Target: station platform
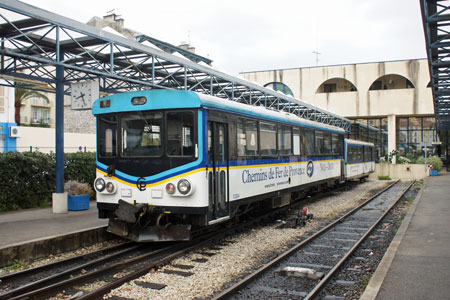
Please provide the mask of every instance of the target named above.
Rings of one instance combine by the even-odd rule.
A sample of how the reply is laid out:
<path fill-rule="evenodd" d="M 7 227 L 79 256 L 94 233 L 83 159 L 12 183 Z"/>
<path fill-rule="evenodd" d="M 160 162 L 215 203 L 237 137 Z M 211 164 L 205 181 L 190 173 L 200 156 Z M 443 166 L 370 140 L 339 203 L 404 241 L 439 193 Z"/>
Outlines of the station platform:
<path fill-rule="evenodd" d="M 60 214 L 54 214 L 51 208 L 43 208 L 29 209 L 4 213 L 0 213 L 0 248 L 3 248 L 22 243 L 26 243 L 38 239 L 44 239 L 101 226 L 107 226 L 108 219 L 99 219 L 95 201 L 91 201 L 89 210 L 71 211 Z"/>
<path fill-rule="evenodd" d="M 394 299 L 398 300 L 409 299 L 450 299 L 450 172 L 441 169 L 438 176 L 427 177 L 423 188 L 410 208 L 387 252 L 368 285 L 364 293 L 360 299 L 367 300 L 389 300 Z"/>

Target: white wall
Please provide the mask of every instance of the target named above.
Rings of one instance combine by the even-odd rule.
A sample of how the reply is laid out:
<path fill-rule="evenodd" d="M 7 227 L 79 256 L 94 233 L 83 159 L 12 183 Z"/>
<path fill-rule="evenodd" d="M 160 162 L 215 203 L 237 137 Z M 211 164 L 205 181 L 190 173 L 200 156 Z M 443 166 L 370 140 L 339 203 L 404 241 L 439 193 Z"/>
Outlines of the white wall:
<path fill-rule="evenodd" d="M 4 86 L 0 86 L 0 123 L 15 123 L 15 115 L 14 94 L 14 88 L 6 87 Z"/>
<path fill-rule="evenodd" d="M 275 81 L 284 83 L 291 89 L 295 97 L 345 117 L 372 117 L 386 116 L 390 114 L 401 115 L 434 115 L 433 99 L 431 89 L 426 86 L 430 80 L 427 59 L 412 60 L 356 64 L 333 66 L 315 67 L 242 73 L 241 76 L 252 82 L 256 82 L 262 85 Z M 411 81 L 415 88 L 409 88 L 369 91 L 370 87 L 374 81 L 385 75 L 394 74 L 403 76 Z M 357 91 L 353 91 L 333 93 L 317 93 L 318 88 L 326 81 L 333 78 L 343 78 L 349 81 L 356 87 Z"/>
<path fill-rule="evenodd" d="M 55 152 L 55 128 L 26 127 L 20 127 L 21 136 L 17 138 L 17 151 L 20 152 L 30 151 L 30 146 L 32 147 L 32 151 L 39 151 L 45 153 Z M 64 152 L 75 152 L 80 151 L 80 146 L 83 152 L 86 146 L 86 151 L 95 151 L 95 147 L 96 143 L 95 134 L 71 133 L 64 133 Z"/>
<path fill-rule="evenodd" d="M 393 180 L 397 180 L 397 179 L 410 181 L 413 180 L 420 180 L 425 178 L 429 176 L 429 171 L 424 164 L 395 164 L 379 163 L 375 163 L 375 172 L 370 174 L 369 178 L 377 180 L 379 176 L 389 176 Z"/>

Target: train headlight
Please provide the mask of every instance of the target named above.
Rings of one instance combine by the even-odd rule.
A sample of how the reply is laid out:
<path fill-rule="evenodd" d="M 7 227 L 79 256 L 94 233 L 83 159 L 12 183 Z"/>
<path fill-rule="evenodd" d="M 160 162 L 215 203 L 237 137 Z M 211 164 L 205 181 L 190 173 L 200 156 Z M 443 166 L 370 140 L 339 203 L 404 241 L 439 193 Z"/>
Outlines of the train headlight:
<path fill-rule="evenodd" d="M 105 188 L 105 181 L 101 178 L 97 178 L 94 183 L 95 188 L 98 192 L 102 192 Z"/>
<path fill-rule="evenodd" d="M 177 186 L 178 190 L 181 194 L 185 195 L 189 193 L 191 189 L 191 185 L 189 181 L 185 179 L 181 179 L 178 183 Z"/>
<path fill-rule="evenodd" d="M 174 184 L 170 183 L 169 182 L 166 186 L 166 190 L 168 194 L 174 194 L 175 192 L 175 188 Z"/>
<path fill-rule="evenodd" d="M 109 193 L 114 193 L 115 191 L 115 186 L 112 182 L 108 182 L 106 185 L 106 191 Z"/>

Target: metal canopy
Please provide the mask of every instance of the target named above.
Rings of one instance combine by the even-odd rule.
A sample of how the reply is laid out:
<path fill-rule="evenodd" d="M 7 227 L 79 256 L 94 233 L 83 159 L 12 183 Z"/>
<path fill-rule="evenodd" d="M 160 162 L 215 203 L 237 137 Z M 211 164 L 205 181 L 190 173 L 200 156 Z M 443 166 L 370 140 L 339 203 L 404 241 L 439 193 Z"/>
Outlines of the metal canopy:
<path fill-rule="evenodd" d="M 143 34 L 140 34 L 136 36 L 136 40 L 141 43 L 148 42 L 167 52 L 172 54 L 177 52 L 179 53 L 190 60 L 195 62 L 198 63 L 203 62 L 211 66 L 212 60 L 209 59 L 181 48 L 173 45 L 148 36 Z"/>
<path fill-rule="evenodd" d="M 263 106 L 269 109 L 290 112 L 303 118 L 343 128 L 349 132 L 351 122 L 340 116 L 275 91 L 194 62 L 159 50 L 140 43 L 87 25 L 18 1 L 2 0 L 0 4 L 1 67 L 0 78 L 5 79 L 10 86 L 39 89 L 55 89 L 57 80 L 55 72 L 57 66 L 64 68 L 64 93 L 70 93 L 70 82 L 91 79 L 99 79 L 101 93 L 116 93 L 130 90 L 160 88 L 183 89 L 207 94 L 251 105 Z M 138 39 L 144 43 L 150 37 L 142 36 Z M 200 61 L 197 56 L 192 58 Z"/>
<path fill-rule="evenodd" d="M 431 83 L 433 94 L 437 128 L 439 130 L 450 130 L 450 1 L 426 0 L 420 0 L 425 35 L 426 47 L 430 72 Z"/>

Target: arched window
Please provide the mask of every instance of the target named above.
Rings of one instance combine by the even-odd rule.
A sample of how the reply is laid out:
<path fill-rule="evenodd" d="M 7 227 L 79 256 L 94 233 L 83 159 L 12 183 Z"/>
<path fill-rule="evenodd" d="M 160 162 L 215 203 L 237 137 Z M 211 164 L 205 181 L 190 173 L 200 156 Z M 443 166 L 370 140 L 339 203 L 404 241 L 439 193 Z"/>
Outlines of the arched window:
<path fill-rule="evenodd" d="M 316 92 L 317 93 L 325 93 L 344 92 L 348 92 L 357 91 L 357 89 L 354 84 L 350 82 L 350 81 L 344 78 L 333 78 L 327 80 L 320 85 Z"/>
<path fill-rule="evenodd" d="M 291 90 L 286 84 L 279 82 L 271 82 L 264 85 L 264 87 L 267 87 L 272 89 L 275 91 L 279 91 L 287 95 L 294 96 L 292 91 Z"/>
<path fill-rule="evenodd" d="M 397 89 L 414 88 L 414 85 L 411 83 L 412 82 L 403 76 L 395 74 L 388 74 L 390 75 L 385 75 L 379 78 L 375 81 L 372 84 L 369 89 L 370 90 L 378 90 Z"/>

